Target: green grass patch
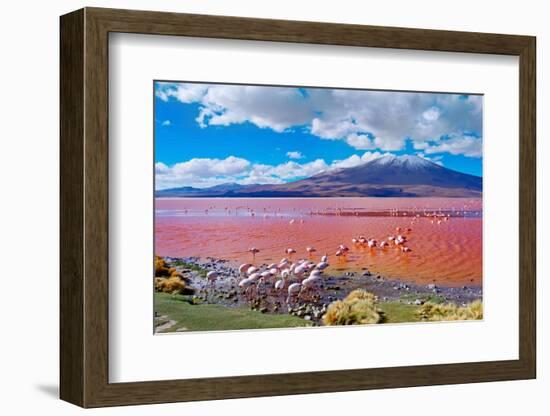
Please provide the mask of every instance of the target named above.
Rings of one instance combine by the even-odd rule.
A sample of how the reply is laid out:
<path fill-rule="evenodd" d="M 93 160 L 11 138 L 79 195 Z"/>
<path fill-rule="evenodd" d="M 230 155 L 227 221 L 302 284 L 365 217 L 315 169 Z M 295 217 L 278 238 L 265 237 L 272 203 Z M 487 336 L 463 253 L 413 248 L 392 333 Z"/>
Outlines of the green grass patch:
<path fill-rule="evenodd" d="M 178 260 L 171 263 L 172 267 L 173 266 L 183 267 L 184 269 L 188 269 L 192 271 L 198 272 L 202 277 L 206 277 L 207 271 L 207 270 L 198 265 L 197 265 L 193 263 L 189 263 Z"/>
<path fill-rule="evenodd" d="M 420 322 L 420 319 L 417 313 L 419 306 L 413 305 L 397 302 L 385 302 L 379 303 L 376 306 L 384 312 L 384 319 L 383 323 L 399 323 L 416 322 Z"/>
<path fill-rule="evenodd" d="M 155 293 L 155 311 L 162 316 L 167 316 L 166 320 L 173 320 L 178 323 L 165 331 L 174 332 L 184 327 L 188 331 L 226 330 L 272 328 L 298 327 L 311 326 L 310 322 L 297 317 L 285 314 L 266 314 L 244 308 L 234 308 L 212 304 L 202 304 L 194 305 L 189 303 L 190 297 L 160 293 Z"/>
<path fill-rule="evenodd" d="M 439 295 L 423 294 L 416 294 L 409 293 L 401 295 L 400 299 L 406 301 L 414 302 L 417 298 L 418 299 L 424 302 L 428 302 L 437 304 L 441 304 L 445 302 L 446 301 L 445 297 Z"/>

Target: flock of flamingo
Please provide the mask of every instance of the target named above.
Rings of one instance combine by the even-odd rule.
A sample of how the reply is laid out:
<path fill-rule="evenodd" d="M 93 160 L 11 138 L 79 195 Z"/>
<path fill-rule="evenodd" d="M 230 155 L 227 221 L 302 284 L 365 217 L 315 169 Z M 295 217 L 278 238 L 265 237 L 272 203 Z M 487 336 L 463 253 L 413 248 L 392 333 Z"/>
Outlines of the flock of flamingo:
<path fill-rule="evenodd" d="M 307 259 L 303 258 L 292 262 L 292 257 L 298 252 L 293 248 L 287 248 L 283 251 L 288 257 L 283 258 L 280 262 L 269 264 L 264 268 L 258 267 L 251 263 L 243 263 L 238 267 L 239 277 L 238 286 L 248 299 L 254 291 L 257 295 L 262 287 L 281 293 L 286 289 L 287 293 L 286 303 L 288 304 L 292 299 L 301 297 L 306 293 L 313 293 L 318 290 L 323 282 L 323 272 L 330 266 L 327 252 L 321 257 L 319 263 L 311 260 L 317 250 L 312 246 L 308 246 L 304 249 L 308 255 Z M 380 242 L 373 238 L 368 238 L 362 235 L 351 239 L 353 246 L 357 248 L 365 247 L 372 250 L 377 249 L 386 249 L 393 246 L 403 252 L 407 253 L 413 250 L 405 244 L 409 241 L 406 235 L 412 232 L 411 228 L 395 227 L 397 234 L 388 236 L 386 240 Z M 349 247 L 344 244 L 340 244 L 334 253 L 335 257 L 345 259 L 350 251 Z M 212 286 L 220 275 L 217 271 L 209 271 L 205 277 Z M 260 251 L 257 247 L 250 247 L 247 251 L 252 254 L 253 260 Z"/>

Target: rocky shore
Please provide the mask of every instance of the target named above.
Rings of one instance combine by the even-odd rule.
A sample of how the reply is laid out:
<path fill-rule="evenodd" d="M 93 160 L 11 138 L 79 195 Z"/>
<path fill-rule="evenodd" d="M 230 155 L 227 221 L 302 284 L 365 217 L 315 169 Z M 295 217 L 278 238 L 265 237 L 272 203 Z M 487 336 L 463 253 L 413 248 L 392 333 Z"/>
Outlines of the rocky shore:
<path fill-rule="evenodd" d="M 227 260 L 209 257 L 203 258 L 196 257 L 184 258 L 165 257 L 164 259 L 170 266 L 175 268 L 195 291 L 194 295 L 190 297 L 190 302 L 198 304 L 203 303 L 219 304 L 229 307 L 249 307 L 262 313 L 295 315 L 315 324 L 319 324 L 330 303 L 342 299 L 354 289 L 363 289 L 376 295 L 380 303 L 391 302 L 420 306 L 426 302 L 443 303 L 452 303 L 461 306 L 482 298 L 482 288 L 478 286 L 446 287 L 434 284 L 421 285 L 388 279 L 365 270 L 358 272 L 338 272 L 327 269 L 323 276 L 323 283 L 317 290 L 305 291 L 298 297 L 287 301 L 287 292 L 274 290 L 272 283 L 261 283 L 246 292 L 237 286 L 241 278 L 237 269 Z M 205 277 L 209 271 L 216 271 L 218 276 L 215 281 L 208 281 Z M 261 269 L 268 265 L 260 265 Z"/>

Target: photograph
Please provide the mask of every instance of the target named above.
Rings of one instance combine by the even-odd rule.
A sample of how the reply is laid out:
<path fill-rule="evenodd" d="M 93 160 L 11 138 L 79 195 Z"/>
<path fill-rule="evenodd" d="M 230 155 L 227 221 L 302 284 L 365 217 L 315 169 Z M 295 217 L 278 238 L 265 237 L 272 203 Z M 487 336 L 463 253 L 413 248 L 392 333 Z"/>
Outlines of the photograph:
<path fill-rule="evenodd" d="M 483 96 L 475 94 L 370 90 L 285 86 L 248 85 L 154 81 L 155 224 L 154 273 L 155 333 L 320 326 L 482 320 L 482 140 Z"/>

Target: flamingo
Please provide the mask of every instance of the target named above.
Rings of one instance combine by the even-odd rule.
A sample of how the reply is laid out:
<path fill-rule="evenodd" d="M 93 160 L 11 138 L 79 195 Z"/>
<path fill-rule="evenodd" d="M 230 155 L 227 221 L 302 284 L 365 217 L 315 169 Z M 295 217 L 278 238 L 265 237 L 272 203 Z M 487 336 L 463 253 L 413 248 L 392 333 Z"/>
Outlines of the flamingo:
<path fill-rule="evenodd" d="M 252 264 L 246 263 L 239 265 L 239 269 L 238 269 L 240 274 L 243 275 L 247 272 L 250 267 L 253 267 Z"/>
<path fill-rule="evenodd" d="M 319 271 L 317 272 L 319 273 L 311 273 L 310 276 L 302 281 L 302 287 L 309 289 L 312 288 L 318 284 L 322 281 L 322 278 Z"/>
<path fill-rule="evenodd" d="M 238 285 L 241 288 L 245 288 L 249 287 L 252 283 L 252 282 L 249 278 L 245 278 L 241 280 Z"/>
<path fill-rule="evenodd" d="M 244 278 L 238 283 L 239 288 L 244 289 L 244 293 L 247 299 L 249 298 L 248 293 L 250 288 L 253 284 L 254 282 L 249 278 Z"/>
<path fill-rule="evenodd" d="M 285 281 L 285 276 L 282 272 L 281 277 L 282 278 L 276 281 L 274 286 L 276 290 L 282 290 L 284 287 L 286 282 Z"/>
<path fill-rule="evenodd" d="M 377 246 L 377 240 L 373 239 L 369 239 L 367 244 L 369 248 L 373 248 Z"/>
<path fill-rule="evenodd" d="M 248 275 L 252 275 L 252 274 L 257 272 L 258 271 L 260 270 L 254 266 L 252 266 L 247 269 L 247 273 Z"/>
<path fill-rule="evenodd" d="M 316 266 L 317 269 L 322 271 L 323 270 L 330 266 L 329 265 L 327 262 L 323 261 L 319 263 Z"/>
<path fill-rule="evenodd" d="M 384 248 L 388 246 L 389 245 L 386 241 L 382 241 L 380 244 L 380 248 Z"/>
<path fill-rule="evenodd" d="M 311 257 L 312 253 L 316 252 L 316 249 L 313 247 L 309 246 L 305 248 L 307 249 L 306 250 Z"/>
<path fill-rule="evenodd" d="M 261 273 L 260 274 L 261 277 L 264 278 L 268 278 L 272 276 L 272 275 L 271 271 L 267 270 Z"/>
<path fill-rule="evenodd" d="M 404 252 L 410 252 L 413 250 L 409 248 L 410 247 L 402 246 L 401 249 Z"/>
<path fill-rule="evenodd" d="M 303 263 L 294 268 L 294 275 L 295 275 L 299 277 L 305 272 L 307 266 Z"/>
<path fill-rule="evenodd" d="M 218 273 L 215 271 L 209 271 L 206 276 L 207 279 L 210 284 L 213 285 L 218 276 Z"/>
<path fill-rule="evenodd" d="M 252 274 L 247 278 L 253 283 L 256 282 L 260 279 L 261 275 L 261 274 L 257 272 Z"/>
<path fill-rule="evenodd" d="M 252 253 L 253 257 L 254 259 L 257 252 L 258 253 L 260 250 L 255 247 L 252 247 L 247 250 L 251 253 Z"/>
<path fill-rule="evenodd" d="M 292 248 L 288 248 L 285 250 L 286 254 L 291 255 L 296 253 L 296 250 Z"/>
<path fill-rule="evenodd" d="M 328 261 L 328 256 L 326 253 L 321 259 L 321 261 L 327 263 Z"/>
<path fill-rule="evenodd" d="M 293 283 L 289 285 L 288 290 L 288 296 L 286 302 L 288 304 L 292 296 L 295 295 L 299 296 L 299 292 L 300 292 L 302 287 L 301 283 Z"/>

